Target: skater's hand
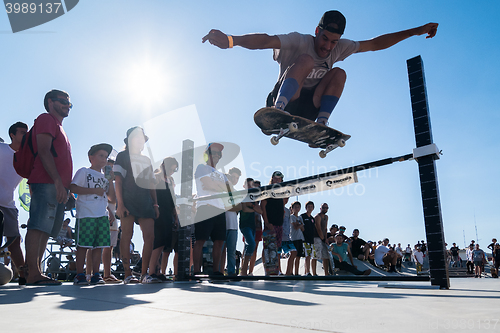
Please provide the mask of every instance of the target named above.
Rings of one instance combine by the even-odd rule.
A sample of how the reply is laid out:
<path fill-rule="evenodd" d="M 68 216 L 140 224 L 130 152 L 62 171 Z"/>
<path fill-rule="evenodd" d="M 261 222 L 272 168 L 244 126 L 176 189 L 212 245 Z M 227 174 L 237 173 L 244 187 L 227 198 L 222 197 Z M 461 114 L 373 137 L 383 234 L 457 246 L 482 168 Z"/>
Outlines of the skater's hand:
<path fill-rule="evenodd" d="M 207 35 L 202 38 L 202 43 L 204 43 L 207 41 L 211 44 L 218 47 L 222 49 L 226 49 L 229 48 L 229 41 L 228 36 L 219 30 L 212 29 Z"/>
<path fill-rule="evenodd" d="M 429 23 L 417 28 L 415 33 L 416 35 L 420 35 L 427 34 L 426 39 L 428 38 L 432 38 L 436 35 L 438 26 L 438 23 Z"/>

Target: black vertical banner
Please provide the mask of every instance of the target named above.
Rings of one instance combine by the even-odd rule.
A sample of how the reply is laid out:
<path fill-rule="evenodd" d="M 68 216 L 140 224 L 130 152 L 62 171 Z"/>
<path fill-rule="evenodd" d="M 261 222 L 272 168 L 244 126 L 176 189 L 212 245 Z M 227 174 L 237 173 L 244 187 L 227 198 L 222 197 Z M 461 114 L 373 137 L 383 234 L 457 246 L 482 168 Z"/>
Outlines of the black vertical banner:
<path fill-rule="evenodd" d="M 440 203 L 439 192 L 435 162 L 436 155 L 428 155 L 430 156 L 419 157 L 417 161 L 419 168 L 420 181 L 424 215 L 424 219 L 430 268 L 431 284 L 435 285 L 448 289 L 450 286 L 448 270 L 446 262 L 444 232 Z M 433 143 L 424 73 L 422 60 L 420 56 L 407 60 L 407 64 L 411 98 L 416 144 L 417 148 L 432 144 Z"/>

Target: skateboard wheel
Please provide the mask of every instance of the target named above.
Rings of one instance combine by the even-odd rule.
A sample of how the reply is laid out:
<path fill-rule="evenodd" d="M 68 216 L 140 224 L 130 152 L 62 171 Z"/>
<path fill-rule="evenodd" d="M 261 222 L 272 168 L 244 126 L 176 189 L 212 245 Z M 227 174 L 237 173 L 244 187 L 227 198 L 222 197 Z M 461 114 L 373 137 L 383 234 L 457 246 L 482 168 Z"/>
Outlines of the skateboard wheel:
<path fill-rule="evenodd" d="M 299 128 L 298 129 L 298 124 L 294 122 L 291 122 L 288 127 L 291 133 L 292 132 L 296 132 Z"/>
<path fill-rule="evenodd" d="M 344 139 L 339 139 L 337 142 L 338 146 L 340 147 L 344 147 L 346 143 Z"/>
<path fill-rule="evenodd" d="M 272 136 L 270 140 L 271 144 L 276 145 L 280 142 L 279 141 L 276 136 Z"/>
<path fill-rule="evenodd" d="M 320 159 L 321 158 L 325 158 L 327 154 L 326 151 L 322 150 L 319 152 Z"/>

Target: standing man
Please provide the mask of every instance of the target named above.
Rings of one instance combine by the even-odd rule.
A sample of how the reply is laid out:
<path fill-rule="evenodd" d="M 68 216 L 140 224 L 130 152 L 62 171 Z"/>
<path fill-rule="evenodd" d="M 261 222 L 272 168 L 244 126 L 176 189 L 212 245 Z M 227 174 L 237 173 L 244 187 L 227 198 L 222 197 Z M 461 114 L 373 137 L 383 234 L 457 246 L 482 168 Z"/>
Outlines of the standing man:
<path fill-rule="evenodd" d="M 431 23 L 415 28 L 394 33 L 387 34 L 365 41 L 354 41 L 341 38 L 344 32 L 346 24 L 346 19 L 339 11 L 334 10 L 324 13 L 315 30 L 315 36 L 295 32 L 284 35 L 251 34 L 240 36 L 227 35 L 218 30 L 211 30 L 207 35 L 203 37 L 202 42 L 208 41 L 219 48 L 224 49 L 240 46 L 249 49 L 274 49 L 273 59 L 280 64 L 279 80 L 267 99 L 267 106 L 272 106 L 298 116 L 326 124 L 343 91 L 346 80 L 346 73 L 339 67 L 332 68 L 335 63 L 343 60 L 354 53 L 383 50 L 392 46 L 412 36 L 427 34 L 427 38 L 433 38 L 437 31 L 438 23 Z"/>
<path fill-rule="evenodd" d="M 196 202 L 195 229 L 195 237 L 196 239 L 193 250 L 193 255 L 194 275 L 199 274 L 201 270 L 201 263 L 203 246 L 206 240 L 211 239 L 213 243 L 213 261 L 214 275 L 224 275 L 220 270 L 220 264 L 223 245 L 226 239 L 226 228 L 225 207 L 222 199 L 201 200 Z M 195 172 L 196 185 L 198 197 L 208 196 L 228 191 L 228 178 L 215 167 L 222 157 L 223 145 L 218 143 L 209 143 L 204 154 L 206 164 L 199 164 Z"/>
<path fill-rule="evenodd" d="M 313 275 L 316 276 L 316 265 L 318 259 L 322 259 L 325 275 L 330 275 L 329 270 L 329 263 L 330 265 L 328 249 L 327 231 L 328 217 L 326 214 L 329 208 L 327 203 L 323 203 L 320 208 L 320 212 L 315 217 L 314 242 L 314 247 L 316 255 L 311 262 Z"/>
<path fill-rule="evenodd" d="M 13 155 L 20 147 L 23 137 L 28 130 L 28 126 L 22 122 L 18 122 L 9 127 L 9 135 L 12 141 L 10 145 L 5 143 L 0 143 L 0 210 L 3 214 L 4 218 L 4 233 L 0 237 L 5 236 L 8 242 L 15 238 L 14 242 L 8 247 L 11 254 L 11 258 L 14 264 L 19 271 L 19 285 L 24 285 L 26 282 L 23 267 L 25 263 L 22 251 L 20 246 L 21 240 L 18 221 L 18 210 L 15 205 L 14 196 L 14 192 L 22 179 L 16 172 L 13 166 Z M 0 244 L 2 239 L 0 238 Z"/>
<path fill-rule="evenodd" d="M 65 204 L 68 199 L 68 191 L 72 178 L 72 167 L 71 146 L 62 126 L 63 119 L 67 117 L 72 106 L 68 93 L 58 90 L 51 90 L 45 95 L 44 106 L 47 112 L 40 115 L 35 121 L 32 138 L 34 151 L 38 153 L 35 159 L 33 169 L 28 180 L 32 192 L 28 228 L 25 242 L 28 271 L 27 283 L 34 285 L 57 285 L 61 283 L 42 274 L 41 269 L 41 260 L 46 247 L 49 236 L 56 237 L 60 231 L 63 221 Z"/>

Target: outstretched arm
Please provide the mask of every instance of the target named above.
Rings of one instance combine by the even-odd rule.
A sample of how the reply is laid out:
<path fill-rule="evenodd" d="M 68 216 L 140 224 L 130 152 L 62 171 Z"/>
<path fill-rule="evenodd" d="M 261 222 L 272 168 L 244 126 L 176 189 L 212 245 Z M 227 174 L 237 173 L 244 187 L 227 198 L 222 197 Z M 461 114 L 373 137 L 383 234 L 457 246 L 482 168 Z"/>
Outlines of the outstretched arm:
<path fill-rule="evenodd" d="M 233 41 L 233 46 L 240 46 L 249 49 L 279 49 L 281 45 L 279 38 L 276 36 L 270 36 L 266 34 L 249 34 L 241 36 L 231 36 Z M 226 49 L 230 47 L 228 35 L 218 30 L 212 29 L 207 35 L 202 38 L 202 43 L 208 41 L 212 44 L 222 49 Z"/>
<path fill-rule="evenodd" d="M 413 36 L 417 36 L 427 34 L 426 38 L 432 38 L 437 34 L 438 23 L 428 23 L 428 24 L 418 27 L 394 33 L 386 34 L 376 37 L 370 40 L 360 41 L 360 46 L 358 52 L 376 51 L 385 49 L 390 47 L 408 38 Z"/>

